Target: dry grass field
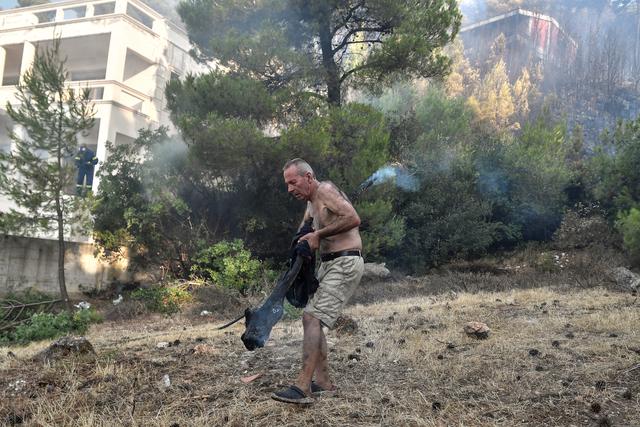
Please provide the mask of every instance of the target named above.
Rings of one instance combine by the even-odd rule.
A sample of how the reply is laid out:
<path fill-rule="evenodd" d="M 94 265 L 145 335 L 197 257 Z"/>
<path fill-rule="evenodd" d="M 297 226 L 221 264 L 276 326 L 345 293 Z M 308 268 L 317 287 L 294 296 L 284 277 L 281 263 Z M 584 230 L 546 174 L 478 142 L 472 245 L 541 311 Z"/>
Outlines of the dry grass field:
<path fill-rule="evenodd" d="M 239 339 L 244 327 L 242 322 L 222 332 L 213 328 L 223 320 L 204 322 L 200 316 L 154 317 L 93 325 L 87 337 L 96 349 L 96 357 L 70 358 L 48 365 L 31 358 L 50 343 L 0 349 L 0 422 L 4 425 L 55 426 L 358 426 L 483 426 L 487 425 L 576 426 L 640 426 L 640 305 L 635 295 L 602 287 L 579 287 L 563 282 L 566 276 L 549 274 L 542 282 L 517 290 L 500 290 L 506 282 L 533 280 L 513 275 L 507 280 L 484 274 L 462 273 L 445 276 L 468 289 L 478 283 L 495 281 L 490 291 L 428 292 L 445 275 L 365 285 L 345 313 L 357 322 L 357 330 L 346 325 L 328 333 L 331 366 L 339 392 L 317 398 L 313 404 L 303 407 L 271 401 L 270 393 L 294 380 L 299 364 L 302 333 L 300 321 L 280 321 L 265 348 L 247 353 Z M 483 321 L 492 329 L 489 338 L 481 341 L 467 336 L 462 328 L 467 321 Z M 172 343 L 168 348 L 156 347 L 162 341 Z M 240 380 L 253 375 L 259 376 L 248 383 Z M 373 302 L 375 293 L 386 297 Z"/>

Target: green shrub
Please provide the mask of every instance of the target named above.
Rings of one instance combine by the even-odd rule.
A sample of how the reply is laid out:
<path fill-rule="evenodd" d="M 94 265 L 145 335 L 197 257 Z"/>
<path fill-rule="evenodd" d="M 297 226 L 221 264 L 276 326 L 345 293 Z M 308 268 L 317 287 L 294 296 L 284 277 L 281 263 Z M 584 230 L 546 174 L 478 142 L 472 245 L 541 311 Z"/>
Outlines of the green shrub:
<path fill-rule="evenodd" d="M 237 239 L 232 241 L 221 241 L 199 252 L 193 261 L 192 274 L 212 281 L 216 285 L 227 288 L 235 289 L 244 294 L 249 290 L 256 287 L 261 275 L 263 269 L 262 264 L 259 260 L 253 258 L 250 252 L 244 248 L 244 244 L 241 240 Z"/>
<path fill-rule="evenodd" d="M 558 271 L 560 268 L 555 259 L 553 253 L 547 252 L 540 252 L 531 265 L 538 270 L 550 273 Z"/>
<path fill-rule="evenodd" d="M 616 223 L 616 227 L 620 232 L 622 236 L 624 245 L 629 252 L 629 253 L 636 262 L 640 261 L 640 209 L 636 208 L 632 208 L 628 211 L 619 213 Z"/>
<path fill-rule="evenodd" d="M 13 330 L 6 333 L 0 337 L 0 343 L 7 344 L 26 344 L 30 342 L 48 339 L 52 339 L 70 333 L 85 334 L 91 324 L 102 322 L 102 316 L 93 309 L 87 310 L 80 310 L 74 313 L 62 312 L 57 314 L 51 313 L 35 313 L 26 321 L 20 324 Z"/>
<path fill-rule="evenodd" d="M 90 309 L 76 311 L 73 315 L 72 318 L 73 331 L 81 334 L 85 334 L 91 324 L 100 323 L 103 321 L 103 316 L 95 310 L 90 308 Z"/>
<path fill-rule="evenodd" d="M 135 290 L 130 296 L 134 299 L 143 302 L 148 310 L 168 315 L 174 314 L 180 311 L 182 305 L 191 301 L 193 297 L 186 284 L 176 283 L 167 285 L 155 286 L 147 289 L 143 288 Z"/>
<path fill-rule="evenodd" d="M 297 308 L 294 306 L 290 304 L 285 300 L 283 308 L 284 308 L 284 310 L 283 319 L 288 320 L 297 320 L 301 318 L 303 313 L 303 309 L 301 308 Z"/>

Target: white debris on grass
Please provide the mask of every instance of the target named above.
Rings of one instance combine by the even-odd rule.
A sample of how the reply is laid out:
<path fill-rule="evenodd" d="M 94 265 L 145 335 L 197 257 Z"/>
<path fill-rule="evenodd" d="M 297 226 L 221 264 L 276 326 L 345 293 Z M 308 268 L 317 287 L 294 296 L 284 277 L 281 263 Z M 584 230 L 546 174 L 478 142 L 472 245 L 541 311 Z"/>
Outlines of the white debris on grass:
<path fill-rule="evenodd" d="M 80 310 L 86 310 L 90 308 L 91 306 L 90 302 L 82 301 L 77 304 L 73 306 L 77 308 Z"/>
<path fill-rule="evenodd" d="M 117 305 L 121 303 L 123 300 L 123 298 L 121 294 L 119 294 L 117 299 L 116 299 L 112 301 L 113 305 Z"/>
<path fill-rule="evenodd" d="M 166 388 L 168 388 L 171 386 L 171 382 L 170 378 L 168 374 L 165 374 L 162 379 L 163 386 Z"/>
<path fill-rule="evenodd" d="M 26 385 L 26 381 L 21 379 L 9 383 L 8 387 L 7 387 L 10 392 L 12 392 L 16 393 L 21 392 Z"/>

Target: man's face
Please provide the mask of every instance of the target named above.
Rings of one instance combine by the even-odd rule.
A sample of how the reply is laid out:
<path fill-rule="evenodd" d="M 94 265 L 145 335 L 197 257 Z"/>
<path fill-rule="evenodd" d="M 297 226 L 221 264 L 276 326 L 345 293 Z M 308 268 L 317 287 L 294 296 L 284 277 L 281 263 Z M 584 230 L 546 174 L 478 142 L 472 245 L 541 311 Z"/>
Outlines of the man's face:
<path fill-rule="evenodd" d="M 312 176 L 309 172 L 302 176 L 298 174 L 297 168 L 295 166 L 291 166 L 284 171 L 284 179 L 287 186 L 287 191 L 299 200 L 309 200 L 311 192 L 311 188 Z"/>

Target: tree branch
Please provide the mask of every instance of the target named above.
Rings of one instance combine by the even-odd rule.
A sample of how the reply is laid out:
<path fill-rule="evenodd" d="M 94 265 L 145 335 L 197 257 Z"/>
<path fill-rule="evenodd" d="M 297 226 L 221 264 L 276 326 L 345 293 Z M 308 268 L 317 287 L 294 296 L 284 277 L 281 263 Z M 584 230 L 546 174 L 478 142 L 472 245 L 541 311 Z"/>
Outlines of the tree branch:
<path fill-rule="evenodd" d="M 353 42 L 349 41 L 350 37 L 360 32 L 368 32 L 372 33 L 376 32 L 381 34 L 391 29 L 389 26 L 380 26 L 376 27 L 360 27 L 349 30 L 342 40 L 332 51 L 333 55 L 334 54 L 343 49 L 348 44 L 357 43 L 361 42 Z M 383 42 L 379 38 L 377 42 L 381 43 Z"/>
<path fill-rule="evenodd" d="M 350 21 L 354 14 L 359 8 L 363 7 L 365 3 L 364 0 L 360 0 L 357 4 L 347 11 L 347 13 L 344 17 L 341 23 L 336 25 L 336 26 L 331 32 L 331 38 L 333 38 L 341 28 L 345 27 L 349 21 Z"/>

